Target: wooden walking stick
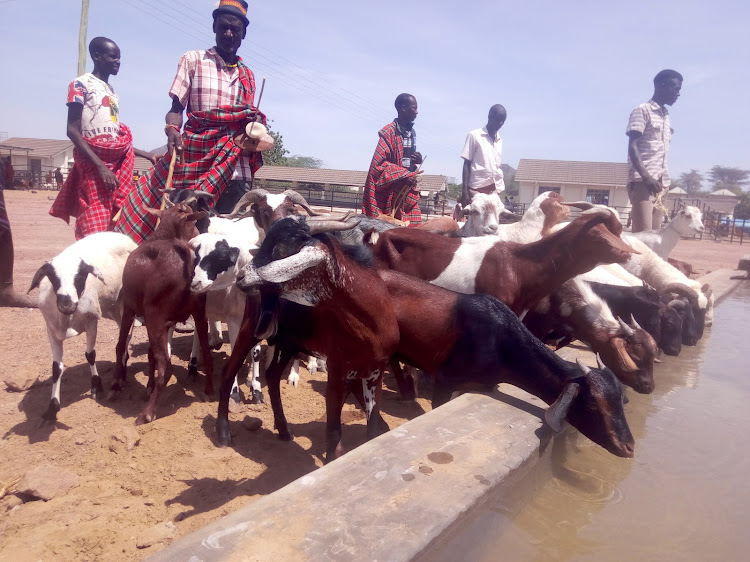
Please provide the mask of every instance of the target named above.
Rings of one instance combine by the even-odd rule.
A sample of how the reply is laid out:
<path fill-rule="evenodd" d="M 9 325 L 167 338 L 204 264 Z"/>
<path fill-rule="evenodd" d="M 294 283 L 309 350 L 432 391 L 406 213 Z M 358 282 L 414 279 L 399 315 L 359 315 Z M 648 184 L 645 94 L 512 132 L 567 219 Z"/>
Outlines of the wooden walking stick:
<path fill-rule="evenodd" d="M 412 188 L 412 186 L 407 184 L 398 194 L 394 194 L 392 207 L 390 212 L 385 215 L 381 214 L 378 218 L 397 224 L 404 226 L 409 223 L 400 219 L 396 219 L 395 216 L 396 212 L 401 208 L 409 192 Z M 421 167 L 426 159 L 426 155 L 416 171 L 418 175 L 421 171 Z M 418 178 L 418 176 L 414 176 L 412 177 Z"/>
<path fill-rule="evenodd" d="M 168 175 L 166 181 L 165 187 L 162 193 L 163 193 L 162 201 L 160 207 L 160 211 L 164 211 L 168 195 L 167 191 L 171 188 L 175 164 L 177 159 L 176 154 L 176 147 L 173 147 L 172 154 L 168 171 Z M 156 227 L 158 227 L 160 222 L 160 217 L 157 217 Z"/>

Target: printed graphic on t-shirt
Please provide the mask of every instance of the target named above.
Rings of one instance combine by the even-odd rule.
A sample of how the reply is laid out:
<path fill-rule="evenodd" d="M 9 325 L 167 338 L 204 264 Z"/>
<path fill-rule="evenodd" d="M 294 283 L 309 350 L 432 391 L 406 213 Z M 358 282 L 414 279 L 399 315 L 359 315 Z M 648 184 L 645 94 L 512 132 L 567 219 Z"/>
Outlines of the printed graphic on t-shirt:
<path fill-rule="evenodd" d="M 70 83 L 67 104 L 76 103 L 83 105 L 81 124 L 83 136 L 87 138 L 105 136 L 115 139 L 119 134 L 120 129 L 118 116 L 119 110 L 118 98 L 111 86 L 89 73 L 78 78 Z"/>

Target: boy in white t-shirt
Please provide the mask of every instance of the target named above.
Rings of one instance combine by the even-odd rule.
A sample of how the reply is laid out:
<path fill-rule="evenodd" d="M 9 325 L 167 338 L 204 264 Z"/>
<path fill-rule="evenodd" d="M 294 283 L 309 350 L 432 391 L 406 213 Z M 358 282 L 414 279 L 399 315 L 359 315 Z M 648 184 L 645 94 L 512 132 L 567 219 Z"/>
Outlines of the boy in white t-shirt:
<path fill-rule="evenodd" d="M 94 64 L 94 70 L 76 78 L 69 85 L 67 100 L 68 109 L 67 134 L 74 145 L 74 166 L 49 213 L 68 222 L 71 216 L 76 219 L 75 232 L 77 240 L 92 233 L 111 229 L 111 220 L 132 188 L 134 155 L 143 156 L 155 164 L 155 156 L 151 153 L 133 148 L 131 131 L 119 121 L 119 98 L 108 81 L 111 75 L 117 75 L 120 65 L 120 49 L 112 40 L 102 37 L 96 37 L 89 43 L 89 51 Z"/>

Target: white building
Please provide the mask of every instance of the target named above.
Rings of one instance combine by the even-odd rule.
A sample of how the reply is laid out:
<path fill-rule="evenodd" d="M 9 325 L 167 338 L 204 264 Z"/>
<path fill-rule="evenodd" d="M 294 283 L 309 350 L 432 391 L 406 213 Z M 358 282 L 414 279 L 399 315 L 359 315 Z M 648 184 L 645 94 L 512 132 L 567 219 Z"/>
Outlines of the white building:
<path fill-rule="evenodd" d="M 521 159 L 514 177 L 519 184 L 519 203 L 527 205 L 540 194 L 547 191 L 556 191 L 567 201 L 585 201 L 617 207 L 629 207 L 629 199 L 627 194 L 628 172 L 627 163 L 569 161 L 551 160 Z"/>
<path fill-rule="evenodd" d="M 73 164 L 73 144 L 70 140 L 40 139 L 16 137 L 12 137 L 0 143 L 0 156 L 11 156 L 11 163 L 15 171 L 16 178 L 20 180 L 33 180 L 36 185 L 44 183 L 47 173 L 60 167 L 64 175 Z"/>

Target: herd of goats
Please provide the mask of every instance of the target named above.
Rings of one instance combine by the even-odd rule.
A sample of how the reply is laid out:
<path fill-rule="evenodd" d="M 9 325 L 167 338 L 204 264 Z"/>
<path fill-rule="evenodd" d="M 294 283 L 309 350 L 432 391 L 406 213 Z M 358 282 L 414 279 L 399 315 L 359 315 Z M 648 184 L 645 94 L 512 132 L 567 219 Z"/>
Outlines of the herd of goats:
<path fill-rule="evenodd" d="M 415 368 L 424 372 L 433 383 L 433 408 L 464 390 L 490 390 L 503 381 L 520 387 L 550 404 L 544 420 L 557 431 L 565 420 L 612 454 L 632 458 L 635 444 L 624 413 L 624 384 L 643 394 L 654 391 L 653 367 L 659 353 L 678 355 L 682 345 L 695 345 L 712 318 L 713 301 L 710 288 L 689 278 L 668 255 L 680 237 L 704 230 L 699 209 L 683 207 L 663 230 L 626 235 L 614 209 L 582 202 L 565 203 L 554 191 L 537 196 L 523 216 L 509 223 L 499 196 L 478 194 L 464 212 L 468 219 L 461 225 L 444 216 L 409 229 L 375 217 L 319 214 L 295 191 L 273 194 L 258 189 L 245 194 L 230 215 L 214 216 L 204 194 L 186 190 L 170 192 L 153 235 L 139 246 L 125 235 L 111 232 L 93 234 L 69 246 L 36 272 L 30 288 L 39 288 L 39 307 L 45 319 L 52 352 L 52 397 L 44 418 L 53 422 L 59 413 L 64 339 L 86 332 L 86 359 L 91 369 L 93 398 L 105 398 L 97 368 L 95 346 L 98 320 L 108 318 L 120 326 L 110 399 L 115 399 L 126 379 L 129 342 L 136 319 L 147 327 L 150 399 L 135 424 L 149 423 L 156 418 L 159 397 L 172 375 L 170 339 L 176 323 L 194 318 L 194 340 L 188 372 L 195 378 L 201 357 L 207 396 L 214 395 L 211 348 L 221 345 L 221 321 L 227 323 L 231 353 L 221 372 L 217 424 L 219 444 L 230 445 L 229 401 L 240 399 L 236 377 L 250 354 L 251 366 L 248 382 L 254 401 L 262 400 L 258 346 L 265 340 L 273 355 L 264 372 L 276 429 L 282 441 L 293 439 L 281 403 L 280 382 L 284 374 L 296 385 L 299 356 L 327 361 L 326 462 L 341 455 L 341 409 L 351 392 L 366 412 L 368 439 L 389 429 L 380 414 L 383 372 L 390 368 L 403 399 L 416 398 Z M 585 342 L 597 356 L 597 367 L 564 360 L 551 350 L 575 340 Z M 570 207 L 581 209 L 577 217 L 570 221 Z"/>

